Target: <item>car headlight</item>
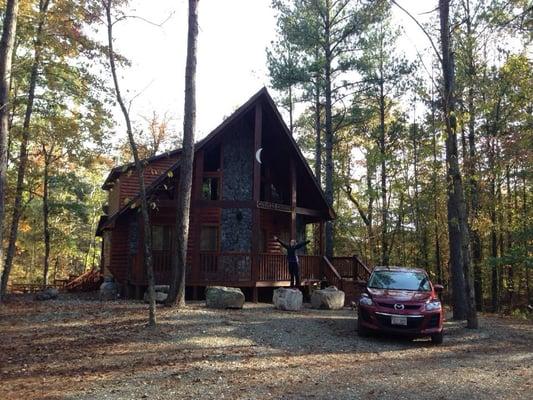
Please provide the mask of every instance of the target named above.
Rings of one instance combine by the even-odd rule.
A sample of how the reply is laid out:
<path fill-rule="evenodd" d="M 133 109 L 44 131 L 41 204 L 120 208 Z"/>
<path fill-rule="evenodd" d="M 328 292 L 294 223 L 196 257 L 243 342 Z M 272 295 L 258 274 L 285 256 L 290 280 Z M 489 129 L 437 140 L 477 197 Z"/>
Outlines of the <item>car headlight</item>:
<path fill-rule="evenodd" d="M 434 311 L 441 310 L 441 302 L 437 300 L 433 300 L 435 301 L 430 301 L 426 303 L 425 307 L 426 311 Z"/>
<path fill-rule="evenodd" d="M 368 295 L 364 294 L 365 295 L 362 295 L 359 301 L 359 304 L 367 306 L 372 306 L 373 304 L 372 300 Z"/>

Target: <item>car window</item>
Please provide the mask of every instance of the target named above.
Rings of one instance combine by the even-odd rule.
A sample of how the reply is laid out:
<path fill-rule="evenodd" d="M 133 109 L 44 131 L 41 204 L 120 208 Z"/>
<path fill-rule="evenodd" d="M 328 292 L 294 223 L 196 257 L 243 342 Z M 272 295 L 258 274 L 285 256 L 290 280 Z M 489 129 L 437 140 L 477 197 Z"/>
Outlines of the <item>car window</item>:
<path fill-rule="evenodd" d="M 422 272 L 390 271 L 375 271 L 372 275 L 369 282 L 368 287 L 378 289 L 408 290 L 413 291 L 430 291 L 431 289 L 429 280 L 426 274 Z"/>

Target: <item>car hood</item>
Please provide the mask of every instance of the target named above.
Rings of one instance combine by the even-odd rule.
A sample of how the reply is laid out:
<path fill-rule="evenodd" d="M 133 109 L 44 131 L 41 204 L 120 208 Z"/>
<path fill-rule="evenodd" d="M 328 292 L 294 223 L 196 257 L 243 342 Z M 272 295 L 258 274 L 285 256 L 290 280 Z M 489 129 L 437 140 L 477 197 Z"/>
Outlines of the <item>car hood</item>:
<path fill-rule="evenodd" d="M 374 289 L 368 288 L 368 292 L 369 292 L 373 299 L 391 302 L 413 302 L 420 303 L 425 302 L 432 298 L 432 292 L 424 292 L 412 291 L 400 290 L 378 289 Z"/>

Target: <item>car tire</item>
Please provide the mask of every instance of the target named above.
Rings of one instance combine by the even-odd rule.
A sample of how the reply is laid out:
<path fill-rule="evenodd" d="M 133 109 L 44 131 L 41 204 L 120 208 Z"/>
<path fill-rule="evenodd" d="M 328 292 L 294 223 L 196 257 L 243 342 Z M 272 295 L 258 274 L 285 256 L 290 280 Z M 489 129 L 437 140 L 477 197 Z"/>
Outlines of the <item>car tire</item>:
<path fill-rule="evenodd" d="M 369 330 L 365 327 L 364 327 L 360 321 L 360 316 L 358 319 L 357 328 L 357 332 L 359 337 L 369 337 L 370 335 L 370 334 Z"/>
<path fill-rule="evenodd" d="M 441 331 L 442 332 L 431 335 L 431 340 L 433 344 L 439 345 L 443 343 L 443 332 Z"/>

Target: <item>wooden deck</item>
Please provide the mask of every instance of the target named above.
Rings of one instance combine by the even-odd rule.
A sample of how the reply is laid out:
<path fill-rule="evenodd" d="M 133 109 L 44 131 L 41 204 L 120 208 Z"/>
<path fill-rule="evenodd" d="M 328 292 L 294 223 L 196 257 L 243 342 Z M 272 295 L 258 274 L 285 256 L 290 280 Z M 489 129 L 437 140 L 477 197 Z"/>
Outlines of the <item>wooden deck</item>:
<path fill-rule="evenodd" d="M 217 285 L 243 287 L 270 287 L 289 286 L 290 280 L 286 256 L 282 254 L 261 253 L 257 254 L 250 253 L 222 252 L 202 252 L 192 256 L 198 258 L 200 268 L 195 270 L 187 269 L 186 280 L 188 286 L 206 286 Z M 367 281 L 370 271 L 356 256 L 346 257 L 335 257 L 330 261 L 326 257 L 315 255 L 299 255 L 301 285 L 307 285 L 325 280 L 330 284 L 343 288 L 352 283 Z M 154 252 L 154 268 L 156 284 L 168 284 L 170 280 L 171 261 L 170 252 Z M 144 271 L 141 276 L 132 276 L 130 283 L 136 285 L 146 285 L 146 279 Z"/>

